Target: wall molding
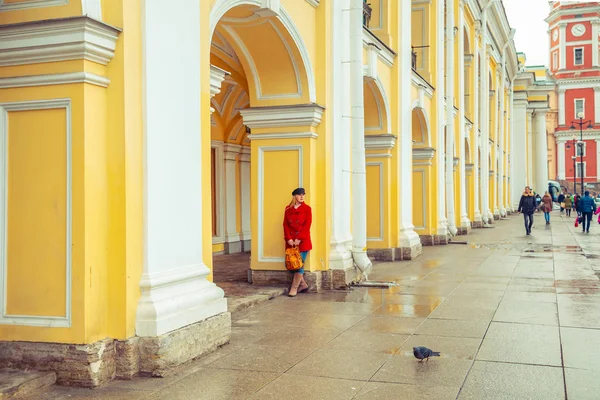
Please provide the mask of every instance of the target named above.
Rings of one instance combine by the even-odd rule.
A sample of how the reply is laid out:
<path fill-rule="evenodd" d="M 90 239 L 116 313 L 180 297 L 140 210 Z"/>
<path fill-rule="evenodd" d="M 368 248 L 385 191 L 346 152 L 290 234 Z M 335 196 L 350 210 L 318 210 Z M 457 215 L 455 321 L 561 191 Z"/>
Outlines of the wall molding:
<path fill-rule="evenodd" d="M 317 104 L 303 104 L 299 105 L 259 107 L 251 107 L 240 110 L 245 125 L 252 129 L 259 128 L 282 128 L 296 126 L 308 126 L 315 127 L 320 124 L 325 108 Z"/>
<path fill-rule="evenodd" d="M 0 0 L 0 12 L 6 12 L 22 10 L 33 8 L 37 8 L 57 6 L 67 5 L 69 2 L 69 0 L 27 0 L 16 3 L 8 3 L 4 4 L 3 0 Z"/>
<path fill-rule="evenodd" d="M 367 241 L 384 241 L 384 164 L 381 160 L 376 162 L 366 162 L 366 167 L 373 166 L 378 167 L 379 175 L 379 217 L 380 215 L 379 237 L 367 237 Z"/>
<path fill-rule="evenodd" d="M 72 287 L 71 283 L 72 279 L 72 141 L 71 99 L 58 99 L 42 100 L 7 103 L 0 103 L 0 165 L 4 172 L 0 177 L 0 274 L 1 278 L 0 293 L 0 324 L 10 325 L 40 326 L 52 328 L 71 328 Z M 8 168 L 8 137 L 9 133 L 8 118 L 8 111 L 26 111 L 56 109 L 64 109 L 66 113 L 66 230 L 66 247 L 65 251 L 66 263 L 65 267 L 66 283 L 66 293 L 65 316 L 38 316 L 8 315 L 7 310 L 7 244 Z"/>
<path fill-rule="evenodd" d="M 285 133 L 263 134 L 252 134 L 247 136 L 251 140 L 263 140 L 282 139 L 286 139 L 307 138 L 314 139 L 318 138 L 318 134 L 311 132 L 298 132 L 294 133 Z"/>
<path fill-rule="evenodd" d="M 23 87 L 28 87 L 52 85 L 71 84 L 87 83 L 105 88 L 109 86 L 110 82 L 108 78 L 86 72 L 74 72 L 72 73 L 52 74 L 14 77 L 0 78 L 0 89 Z"/>
<path fill-rule="evenodd" d="M 215 158 L 214 162 L 215 168 L 215 197 L 216 210 L 213 210 L 217 217 L 216 230 L 217 235 L 212 237 L 212 244 L 220 244 L 225 243 L 225 214 L 224 201 L 225 197 L 224 174 L 225 159 L 224 158 L 224 142 L 220 141 L 213 141 L 211 143 L 211 149 L 215 149 Z"/>
<path fill-rule="evenodd" d="M 316 8 L 317 7 L 319 6 L 320 0 L 306 0 L 307 3 Z"/>
<path fill-rule="evenodd" d="M 264 190 L 264 152 L 283 151 L 298 151 L 298 187 L 303 187 L 303 145 L 290 145 L 288 146 L 258 146 L 258 159 L 257 163 L 258 181 L 258 234 L 257 240 L 258 242 L 258 262 L 285 263 L 285 257 L 266 257 L 264 254 L 264 214 L 263 210 L 264 206 L 264 199 L 265 195 Z"/>
<path fill-rule="evenodd" d="M 86 16 L 30 22 L 0 26 L 0 66 L 7 66 L 83 59 L 105 65 L 109 63 L 114 56 L 117 40 L 121 30 Z"/>

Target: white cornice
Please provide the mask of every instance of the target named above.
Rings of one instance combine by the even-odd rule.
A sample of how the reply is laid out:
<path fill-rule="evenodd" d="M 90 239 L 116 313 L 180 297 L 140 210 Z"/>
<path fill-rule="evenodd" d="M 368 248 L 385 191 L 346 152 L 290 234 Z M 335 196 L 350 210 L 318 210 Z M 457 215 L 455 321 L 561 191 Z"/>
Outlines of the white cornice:
<path fill-rule="evenodd" d="M 251 140 L 268 140 L 279 139 L 306 138 L 315 139 L 319 136 L 315 133 L 311 132 L 297 132 L 293 133 L 285 133 L 263 134 L 251 134 L 247 137 Z"/>
<path fill-rule="evenodd" d="M 230 73 L 211 64 L 210 67 L 210 92 L 211 98 L 220 92 L 222 83 L 226 76 L 230 74 Z"/>
<path fill-rule="evenodd" d="M 377 49 L 377 53 L 382 62 L 389 67 L 393 66 L 396 54 L 380 41 L 371 31 L 364 27 L 363 28 L 363 47 L 366 48 L 370 45 L 375 47 Z"/>
<path fill-rule="evenodd" d="M 395 135 L 387 134 L 382 135 L 365 135 L 364 139 L 365 141 L 365 149 L 370 150 L 380 149 L 388 150 L 394 149 L 397 137 Z"/>
<path fill-rule="evenodd" d="M 69 4 L 69 0 L 26 0 L 18 2 L 12 3 L 5 3 L 1 0 L 0 1 L 0 12 L 5 12 L 21 10 L 32 8 L 36 8 L 58 6 Z"/>
<path fill-rule="evenodd" d="M 27 87 L 53 85 L 82 83 L 86 83 L 103 87 L 108 87 L 110 80 L 106 77 L 93 74 L 86 72 L 76 72 L 72 73 L 54 74 L 14 77 L 0 78 L 0 89 L 20 87 Z"/>
<path fill-rule="evenodd" d="M 301 104 L 303 105 L 280 106 L 262 107 L 246 108 L 239 111 L 242 116 L 244 124 L 248 126 L 252 129 L 259 128 L 281 128 L 297 126 L 310 126 L 315 127 L 320 124 L 322 116 L 325 108 L 316 104 Z"/>
<path fill-rule="evenodd" d="M 0 26 L 0 66 L 18 65 L 81 59 L 92 61 L 100 64 L 107 65 L 113 57 L 120 29 L 111 26 L 85 16 L 71 18 L 37 21 Z"/>
<path fill-rule="evenodd" d="M 426 147 L 424 148 L 413 148 L 412 150 L 413 160 L 430 160 L 434 157 L 435 153 L 436 150 L 434 148 Z"/>
<path fill-rule="evenodd" d="M 430 99 L 433 98 L 433 94 L 434 90 L 432 86 L 423 78 L 414 71 L 412 71 L 411 79 L 414 86 L 418 88 L 423 88 L 423 89 L 425 93 Z"/>
<path fill-rule="evenodd" d="M 310 4 L 312 6 L 316 8 L 319 5 L 320 1 L 321 0 L 306 0 L 306 2 Z"/>
<path fill-rule="evenodd" d="M 559 80 L 557 85 L 559 89 L 570 89 L 589 88 L 596 87 L 600 86 L 600 77 L 589 77 L 591 78 L 577 79 L 563 79 Z"/>

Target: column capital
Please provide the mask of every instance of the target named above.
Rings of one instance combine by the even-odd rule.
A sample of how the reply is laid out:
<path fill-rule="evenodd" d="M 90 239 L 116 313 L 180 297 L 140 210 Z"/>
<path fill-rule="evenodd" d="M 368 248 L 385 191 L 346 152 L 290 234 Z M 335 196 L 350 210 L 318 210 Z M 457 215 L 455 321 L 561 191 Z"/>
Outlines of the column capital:
<path fill-rule="evenodd" d="M 227 75 L 230 75 L 230 73 L 226 71 L 211 64 L 210 67 L 210 96 L 211 98 L 220 92 L 222 83 L 225 79 Z"/>
<path fill-rule="evenodd" d="M 558 25 L 559 29 L 566 29 L 567 25 L 568 25 L 567 22 L 560 22 Z"/>
<path fill-rule="evenodd" d="M 226 143 L 223 147 L 224 155 L 224 159 L 227 161 L 236 161 L 237 156 L 240 152 L 242 146 L 236 144 Z"/>
<path fill-rule="evenodd" d="M 594 86 L 593 89 L 595 93 L 600 92 L 600 86 Z"/>
<path fill-rule="evenodd" d="M 282 128 L 294 126 L 304 126 L 315 127 L 319 125 L 325 108 L 317 104 L 299 104 L 301 105 L 279 106 L 255 107 L 246 108 L 239 111 L 242 116 L 244 124 L 248 126 L 252 129 L 259 128 Z"/>
<path fill-rule="evenodd" d="M 250 163 L 251 159 L 251 149 L 250 147 L 242 146 L 240 150 L 240 160 L 239 158 L 240 163 Z"/>
<path fill-rule="evenodd" d="M 566 88 L 558 88 L 557 91 L 558 94 L 562 94 L 566 93 Z"/>
<path fill-rule="evenodd" d="M 589 22 L 592 24 L 590 25 L 596 25 L 596 26 L 600 25 L 600 20 L 593 20 Z"/>

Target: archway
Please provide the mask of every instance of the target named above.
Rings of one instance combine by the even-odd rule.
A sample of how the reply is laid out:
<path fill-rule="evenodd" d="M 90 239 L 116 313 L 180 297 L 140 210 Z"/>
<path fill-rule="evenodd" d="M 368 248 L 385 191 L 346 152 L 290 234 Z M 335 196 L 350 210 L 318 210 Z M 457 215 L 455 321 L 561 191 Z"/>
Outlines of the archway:
<path fill-rule="evenodd" d="M 284 207 L 289 203 L 291 190 L 302 185 L 303 146 L 274 146 L 286 139 L 262 136 L 265 125 L 277 127 L 277 116 L 265 114 L 272 108 L 314 103 L 316 99 L 314 77 L 307 50 L 291 18 L 282 5 L 274 3 L 265 7 L 262 0 L 216 0 L 210 14 L 211 43 L 210 48 L 211 84 L 216 83 L 216 90 L 211 92 L 211 150 L 209 159 L 212 185 L 213 274 L 215 282 L 240 281 L 252 281 L 251 266 L 258 264 L 283 266 L 283 236 L 281 228 Z M 287 175 L 270 165 L 280 160 L 282 153 L 297 159 L 296 168 Z M 281 181 L 289 181 L 289 187 L 281 188 Z M 263 240 L 281 236 L 281 240 Z M 219 87 L 219 74 L 224 77 Z"/>
<path fill-rule="evenodd" d="M 413 206 L 413 223 L 415 227 L 415 231 L 421 236 L 421 240 L 424 245 L 429 245 L 433 244 L 433 236 L 435 233 L 431 203 L 432 161 L 435 151 L 431 146 L 431 142 L 428 118 L 423 108 L 419 107 L 415 107 L 412 111 L 413 169 L 413 184 L 412 188 Z"/>

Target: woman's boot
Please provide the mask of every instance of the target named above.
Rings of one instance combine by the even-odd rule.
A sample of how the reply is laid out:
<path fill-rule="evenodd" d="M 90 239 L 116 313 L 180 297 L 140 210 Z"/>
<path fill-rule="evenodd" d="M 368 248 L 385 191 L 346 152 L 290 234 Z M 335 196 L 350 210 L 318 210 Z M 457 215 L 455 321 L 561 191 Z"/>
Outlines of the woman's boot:
<path fill-rule="evenodd" d="M 290 297 L 295 297 L 297 294 L 298 288 L 302 279 L 302 274 L 297 272 L 293 275 L 293 279 L 288 295 Z"/>
<path fill-rule="evenodd" d="M 305 275 L 301 274 L 301 279 L 300 284 L 298 288 L 298 293 L 302 293 L 308 291 L 309 287 L 304 278 L 304 276 Z"/>

